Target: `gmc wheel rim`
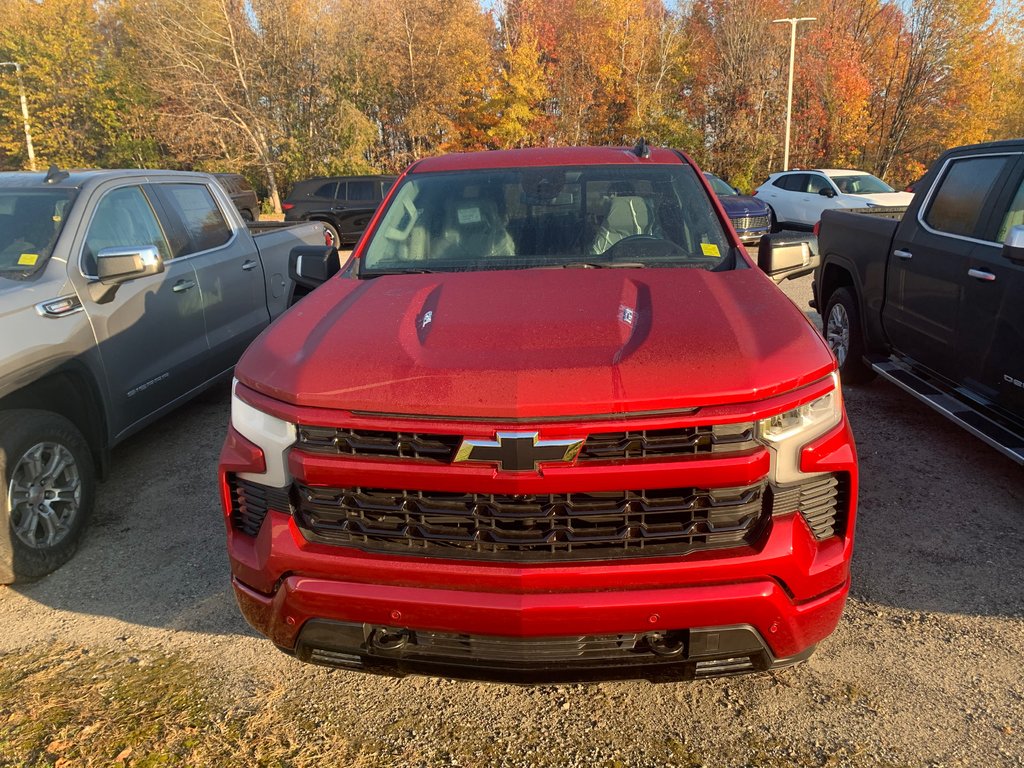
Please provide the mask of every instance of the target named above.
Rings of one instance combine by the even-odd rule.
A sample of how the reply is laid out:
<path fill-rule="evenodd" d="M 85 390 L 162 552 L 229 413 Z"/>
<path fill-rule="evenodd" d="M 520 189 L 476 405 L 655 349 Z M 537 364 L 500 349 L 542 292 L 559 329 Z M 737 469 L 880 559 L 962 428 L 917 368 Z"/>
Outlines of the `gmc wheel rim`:
<path fill-rule="evenodd" d="M 833 306 L 829 315 L 826 330 L 826 340 L 836 357 L 841 368 L 844 364 L 849 350 L 850 339 L 849 316 L 843 305 L 838 303 Z"/>
<path fill-rule="evenodd" d="M 78 467 L 73 455 L 66 447 L 58 443 L 43 442 L 35 445 L 23 454 L 12 472 L 8 490 L 8 502 L 12 530 L 23 543 L 35 549 L 44 549 L 57 545 L 68 535 L 81 504 L 81 485 Z"/>

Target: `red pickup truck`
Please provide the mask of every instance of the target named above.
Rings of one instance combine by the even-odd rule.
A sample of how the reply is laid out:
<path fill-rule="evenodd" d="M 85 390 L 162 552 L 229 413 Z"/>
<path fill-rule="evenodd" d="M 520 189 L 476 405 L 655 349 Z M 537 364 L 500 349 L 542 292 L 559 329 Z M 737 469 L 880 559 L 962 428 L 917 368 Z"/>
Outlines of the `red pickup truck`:
<path fill-rule="evenodd" d="M 698 676 L 777 668 L 803 660 L 837 625 L 848 592 L 857 487 L 856 457 L 832 354 L 813 326 L 751 261 L 699 170 L 685 154 L 640 144 L 635 148 L 538 149 L 451 155 L 419 161 L 399 179 L 355 250 L 353 260 L 266 331 L 239 362 L 220 474 L 234 591 L 246 620 L 283 650 L 303 660 L 345 667 L 545 678 L 625 668 L 628 674 Z M 758 262 L 775 277 L 809 271 L 808 247 L 764 240 Z M 327 275 L 328 253 L 305 247 L 292 255 L 296 279 L 316 282 Z"/>

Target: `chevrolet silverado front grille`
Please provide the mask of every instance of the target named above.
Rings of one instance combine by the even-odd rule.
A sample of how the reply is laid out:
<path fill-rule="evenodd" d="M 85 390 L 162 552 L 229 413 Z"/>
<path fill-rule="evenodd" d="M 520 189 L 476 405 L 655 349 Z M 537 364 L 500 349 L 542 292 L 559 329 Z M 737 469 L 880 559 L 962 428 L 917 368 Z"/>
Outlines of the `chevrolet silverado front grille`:
<path fill-rule="evenodd" d="M 756 447 L 753 423 L 740 423 L 709 426 L 682 427 L 654 430 L 632 430 L 616 432 L 597 432 L 589 434 L 578 457 L 577 462 L 625 460 L 743 451 Z M 463 435 L 375 431 L 301 425 L 298 431 L 298 447 L 304 451 L 346 456 L 424 460 L 439 463 L 450 463 L 463 439 Z"/>
<path fill-rule="evenodd" d="M 676 555 L 695 550 L 735 546 L 751 542 L 759 536 L 772 511 L 764 502 L 766 483 L 722 490 L 689 488 L 539 495 L 503 495 L 361 488 L 337 489 L 297 485 L 296 523 L 308 539 L 318 542 L 356 547 L 367 551 L 513 561 Z"/>

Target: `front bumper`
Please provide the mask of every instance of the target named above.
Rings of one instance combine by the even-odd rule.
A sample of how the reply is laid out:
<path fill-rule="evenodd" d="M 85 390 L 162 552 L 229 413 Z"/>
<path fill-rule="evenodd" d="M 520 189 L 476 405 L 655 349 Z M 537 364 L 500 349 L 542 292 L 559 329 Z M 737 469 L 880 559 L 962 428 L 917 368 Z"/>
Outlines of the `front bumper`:
<path fill-rule="evenodd" d="M 805 448 L 800 462 L 803 472 L 843 472 L 848 480 L 848 509 L 842 534 L 818 541 L 800 513 L 773 516 L 764 534 L 753 544 L 674 557 L 546 564 L 487 563 L 371 553 L 306 540 L 291 515 L 271 509 L 254 538 L 228 526 L 228 542 L 236 600 L 249 623 L 285 651 L 305 660 L 327 664 L 403 671 L 436 669 L 471 675 L 582 676 L 593 670 L 621 669 L 633 674 L 671 669 L 685 677 L 776 668 L 802 660 L 837 627 L 847 596 L 854 527 L 857 472 L 851 432 L 845 419 L 837 428 Z M 222 474 L 244 463 L 229 440 L 222 455 Z M 673 653 L 660 653 L 653 647 L 664 642 Z M 225 484 L 224 508 L 231 507 Z"/>

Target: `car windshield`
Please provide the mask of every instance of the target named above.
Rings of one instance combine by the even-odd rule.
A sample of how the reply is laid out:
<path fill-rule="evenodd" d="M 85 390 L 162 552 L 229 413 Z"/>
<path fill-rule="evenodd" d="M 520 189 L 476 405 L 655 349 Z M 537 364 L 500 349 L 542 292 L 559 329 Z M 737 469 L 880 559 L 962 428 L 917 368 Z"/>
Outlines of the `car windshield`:
<path fill-rule="evenodd" d="M 39 270 L 50 256 L 75 193 L 72 189 L 43 189 L 9 188 L 0 190 L 0 276 L 15 279 L 27 277 Z"/>
<path fill-rule="evenodd" d="M 738 194 L 736 190 L 718 176 L 710 173 L 704 173 L 709 182 L 713 190 L 717 195 L 724 196 L 733 196 Z"/>
<path fill-rule="evenodd" d="M 536 167 L 443 173 L 409 174 L 401 184 L 369 242 L 359 272 L 364 277 L 397 272 L 469 271 L 559 267 L 632 267 L 661 266 L 730 269 L 735 262 L 728 237 L 693 169 L 687 165 L 653 165 L 638 167 L 606 165 L 579 167 Z"/>
<path fill-rule="evenodd" d="M 877 177 L 869 174 L 858 174 L 854 175 L 830 176 L 833 182 L 842 194 L 863 195 L 894 192 L 895 190 Z"/>

